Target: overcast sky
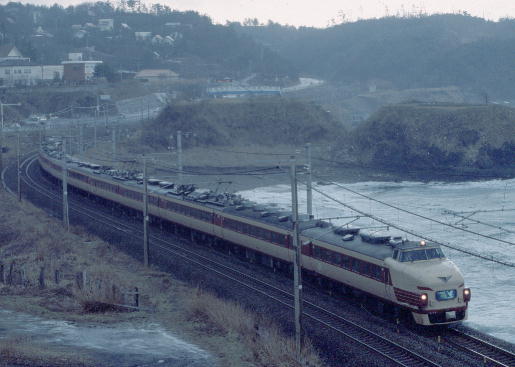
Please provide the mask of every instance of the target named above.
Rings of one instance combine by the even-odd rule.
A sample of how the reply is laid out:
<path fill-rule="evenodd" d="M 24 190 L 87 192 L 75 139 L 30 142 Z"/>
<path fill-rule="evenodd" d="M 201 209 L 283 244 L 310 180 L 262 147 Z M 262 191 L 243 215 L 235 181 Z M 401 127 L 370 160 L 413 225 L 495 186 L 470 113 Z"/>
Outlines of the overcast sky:
<path fill-rule="evenodd" d="M 322 27 L 327 26 L 332 19 L 341 19 L 341 14 L 345 14 L 346 19 L 351 20 L 378 17 L 389 15 L 413 13 L 449 13 L 461 11 L 466 11 L 473 15 L 495 20 L 504 17 L 515 17 L 515 0 L 351 0 L 227 0 L 143 0 L 146 4 L 157 3 L 165 4 L 174 9 L 183 10 L 195 10 L 203 14 L 208 14 L 216 23 L 223 23 L 227 20 L 233 20 L 242 21 L 246 18 L 257 18 L 264 23 L 270 19 L 276 22 L 298 26 L 303 25 Z M 56 2 L 62 5 L 78 4 L 85 1 L 77 0 L 21 0 L 25 3 L 30 3 L 51 5 Z M 5 4 L 9 0 L 0 0 L 0 4 Z"/>

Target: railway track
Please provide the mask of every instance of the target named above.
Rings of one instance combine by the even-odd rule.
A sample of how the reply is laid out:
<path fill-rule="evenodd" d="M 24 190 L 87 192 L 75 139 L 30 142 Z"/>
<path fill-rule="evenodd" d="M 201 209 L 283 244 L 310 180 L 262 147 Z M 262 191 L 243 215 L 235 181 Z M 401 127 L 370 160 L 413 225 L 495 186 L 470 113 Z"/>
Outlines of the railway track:
<path fill-rule="evenodd" d="M 446 337 L 447 342 L 458 348 L 459 348 L 482 360 L 485 366 L 498 367 L 515 367 L 515 354 L 509 351 L 494 345 L 477 337 L 458 330 L 449 330 Z"/>
<path fill-rule="evenodd" d="M 408 348 L 392 341 L 352 321 L 310 302 L 304 301 L 304 308 L 303 317 L 308 318 L 344 336 L 358 344 L 378 354 L 399 366 L 440 366 L 438 364 Z M 152 234 L 150 238 L 155 249 L 181 259 L 218 275 L 277 302 L 289 308 L 293 308 L 293 297 L 291 292 L 271 285 L 247 274 L 234 269 L 194 251 L 187 247 L 188 242 L 182 239 L 172 241 L 162 235 Z M 493 366 L 507 366 L 514 367 L 513 360 L 513 354 L 468 335 L 459 333 L 456 337 L 469 342 L 455 342 L 448 338 L 449 342 L 454 346 L 483 359 Z M 136 229 L 125 221 L 114 218 L 110 215 L 99 213 L 96 209 L 85 206 L 83 202 L 70 197 L 70 210 L 77 212 L 91 220 L 113 227 L 117 230 L 133 236 L 142 236 L 142 230 Z M 35 156 L 31 156 L 23 162 L 24 174 L 23 180 L 25 184 L 42 195 L 54 201 L 61 201 L 61 195 L 41 185 L 31 174 L 31 168 L 36 162 Z"/>
<path fill-rule="evenodd" d="M 411 367 L 436 367 L 440 365 L 410 349 L 386 338 L 352 321 L 310 302 L 304 301 L 303 317 L 311 319 L 326 328 L 330 329 L 381 356 L 398 366 Z M 291 292 L 271 285 L 257 278 L 237 270 L 198 253 L 187 246 L 187 241 L 182 239 L 171 241 L 163 236 L 156 234 L 150 234 L 153 248 L 167 254 L 172 255 L 231 281 L 247 289 L 260 294 L 286 307 L 293 309 L 293 296 Z M 76 200 L 71 195 L 69 209 L 86 217 L 90 220 L 101 223 L 105 226 L 110 226 L 131 236 L 142 236 L 142 230 L 136 229 L 125 221 L 117 219 L 86 206 L 83 201 Z M 34 155 L 25 160 L 22 165 L 24 173 L 23 182 L 33 190 L 53 201 L 61 202 L 62 196 L 40 184 L 36 178 L 32 177 L 31 169 L 35 169 L 36 156 Z"/>

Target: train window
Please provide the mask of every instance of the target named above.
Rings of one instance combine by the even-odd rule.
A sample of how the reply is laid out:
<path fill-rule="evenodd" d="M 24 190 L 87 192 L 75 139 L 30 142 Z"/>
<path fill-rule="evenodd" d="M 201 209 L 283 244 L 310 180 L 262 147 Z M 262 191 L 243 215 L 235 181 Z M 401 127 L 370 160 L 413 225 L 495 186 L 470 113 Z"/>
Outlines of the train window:
<path fill-rule="evenodd" d="M 399 250 L 394 250 L 393 254 L 392 258 L 393 256 L 393 259 L 397 259 L 398 257 Z"/>
<path fill-rule="evenodd" d="M 320 251 L 320 255 L 322 260 L 328 262 L 330 261 L 330 255 L 329 251 L 323 248 L 321 248 Z"/>
<path fill-rule="evenodd" d="M 315 258 L 320 259 L 321 259 L 321 248 L 317 246 L 314 246 L 313 253 Z"/>
<path fill-rule="evenodd" d="M 334 252 L 331 252 L 331 263 L 335 264 L 336 265 L 340 266 L 342 262 L 342 255 L 338 253 Z"/>
<path fill-rule="evenodd" d="M 342 256 L 342 260 L 341 264 L 343 268 L 348 269 L 352 268 L 351 267 L 351 258 L 347 256 L 343 255 Z"/>
<path fill-rule="evenodd" d="M 419 261 L 423 260 L 427 260 L 427 256 L 425 251 L 426 250 L 422 249 L 421 250 L 403 251 L 401 254 L 400 261 L 403 262 Z"/>
<path fill-rule="evenodd" d="M 271 242 L 284 246 L 288 245 L 286 240 L 285 235 L 279 233 L 273 232 L 270 233 Z"/>
<path fill-rule="evenodd" d="M 360 271 L 360 266 L 361 261 L 357 259 L 353 258 L 352 261 L 351 265 L 352 267 L 352 271 L 359 273 Z"/>
<path fill-rule="evenodd" d="M 148 199 L 148 203 L 151 205 L 158 206 L 159 198 L 154 196 L 150 196 L 149 194 Z"/>
<path fill-rule="evenodd" d="M 428 259 L 445 258 L 445 256 L 441 248 L 430 248 L 425 250 L 426 254 Z"/>
<path fill-rule="evenodd" d="M 373 264 L 369 264 L 369 275 L 373 278 L 377 280 L 382 280 L 382 273 L 381 268 L 377 265 Z"/>

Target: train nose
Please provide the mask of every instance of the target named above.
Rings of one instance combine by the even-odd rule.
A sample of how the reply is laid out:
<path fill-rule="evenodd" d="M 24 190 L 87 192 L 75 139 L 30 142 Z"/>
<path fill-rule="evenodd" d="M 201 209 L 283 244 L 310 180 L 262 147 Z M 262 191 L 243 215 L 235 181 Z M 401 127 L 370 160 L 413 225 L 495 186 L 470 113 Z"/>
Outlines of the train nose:
<path fill-rule="evenodd" d="M 463 286 L 464 280 L 462 275 L 454 264 L 450 261 L 447 260 L 440 263 L 425 264 L 420 263 L 415 266 L 411 266 L 404 268 L 402 272 L 406 278 L 412 279 L 413 285 L 419 288 L 426 288 L 434 290 L 457 288 Z"/>

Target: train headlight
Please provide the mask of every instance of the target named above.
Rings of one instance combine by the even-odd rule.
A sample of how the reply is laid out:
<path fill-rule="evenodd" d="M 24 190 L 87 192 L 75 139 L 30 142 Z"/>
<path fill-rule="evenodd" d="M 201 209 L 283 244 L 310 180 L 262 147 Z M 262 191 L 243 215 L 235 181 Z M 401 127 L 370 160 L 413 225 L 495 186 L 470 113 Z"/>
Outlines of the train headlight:
<path fill-rule="evenodd" d="M 469 302 L 471 298 L 471 292 L 470 288 L 464 288 L 463 293 L 463 297 L 465 302 Z"/>
<path fill-rule="evenodd" d="M 428 295 L 425 293 L 424 293 L 420 295 L 420 306 L 423 307 L 428 305 Z"/>

